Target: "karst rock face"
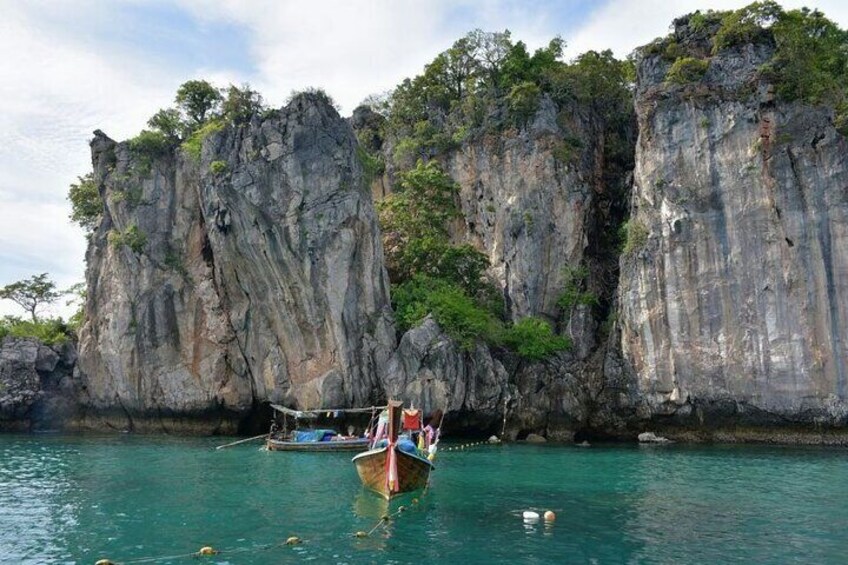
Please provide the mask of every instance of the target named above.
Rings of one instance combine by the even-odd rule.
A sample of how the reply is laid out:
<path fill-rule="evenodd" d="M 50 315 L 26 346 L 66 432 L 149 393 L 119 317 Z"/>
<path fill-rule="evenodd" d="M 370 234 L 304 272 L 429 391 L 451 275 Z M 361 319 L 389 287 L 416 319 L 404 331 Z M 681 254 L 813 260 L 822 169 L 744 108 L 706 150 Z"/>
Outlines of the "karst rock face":
<path fill-rule="evenodd" d="M 596 376 L 601 370 L 600 359 L 592 359 L 599 346 L 600 313 L 583 303 L 564 310 L 558 303 L 566 285 L 567 269 L 588 265 L 592 274 L 602 273 L 600 239 L 614 220 L 614 198 L 623 198 L 625 179 L 603 175 L 609 153 L 604 146 L 604 121 L 591 107 L 577 103 L 557 104 L 543 95 L 534 114 L 518 125 L 501 115 L 489 116 L 490 122 L 453 148 L 436 158 L 458 186 L 460 218 L 451 228 L 455 243 L 470 243 L 490 259 L 489 277 L 503 295 L 506 319 L 513 322 L 532 315 L 544 319 L 570 338 L 574 348 L 542 362 L 523 361 L 504 349 L 480 345 L 465 352 L 429 319 L 404 334 L 389 366 L 384 389 L 428 409 L 449 407 L 451 423 L 464 429 L 485 429 L 519 438 L 532 431 L 567 440 L 587 422 L 590 391 L 601 383 L 587 377 L 589 365 Z M 383 149 L 386 162 L 391 165 L 393 140 L 373 140 L 374 124 L 379 118 L 360 108 L 351 119 L 366 147 Z M 390 165 L 388 172 L 372 184 L 375 198 L 380 199 L 397 180 Z M 594 279 L 596 292 L 604 284 Z"/>
<path fill-rule="evenodd" d="M 196 420 L 201 430 L 228 429 L 260 402 L 283 402 L 301 407 L 362 405 L 372 402 L 381 391 L 380 375 L 395 344 L 380 238 L 372 201 L 356 154 L 354 133 L 323 95 L 305 94 L 296 97 L 283 109 L 210 134 L 203 142 L 199 159 L 178 148 L 161 155 L 144 155 L 98 132 L 92 143 L 93 164 L 107 208 L 101 224 L 91 238 L 88 257 L 86 322 L 80 333 L 80 373 L 85 385 L 88 421 L 95 426 L 98 418 L 130 428 L 191 427 Z"/>
<path fill-rule="evenodd" d="M 667 79 L 672 60 L 649 48 L 639 54 L 634 99 L 637 123 L 619 135 L 616 153 L 608 145 L 608 125 L 590 104 L 539 98 L 537 110 L 520 123 L 492 113 L 479 128 L 433 156 L 458 185 L 460 216 L 449 228 L 454 243 L 470 243 L 490 259 L 489 276 L 504 296 L 506 323 L 538 315 L 572 340 L 572 349 L 533 363 L 496 344 L 461 347 L 431 318 L 397 336 L 374 201 L 386 197 L 397 181 L 391 137 L 381 137 L 383 117 L 362 107 L 344 121 L 322 94 L 301 94 L 285 107 L 209 133 L 198 156 L 177 147 L 153 155 L 97 133 L 91 145 L 95 174 L 106 206 L 102 222 L 91 238 L 88 254 L 86 322 L 79 334 L 79 358 L 71 384 L 79 401 L 72 413 L 79 427 L 232 432 L 271 401 L 299 407 L 366 406 L 396 396 L 426 410 L 443 409 L 455 431 L 484 430 L 519 438 L 533 432 L 564 441 L 580 433 L 632 438 L 649 428 L 675 439 L 694 438 L 845 442 L 848 416 L 848 142 L 834 127 L 832 109 L 781 100 L 761 70 L 776 48 L 767 39 L 711 53 L 708 34 L 680 18 L 672 35 L 680 49 L 708 63 L 704 76 L 678 84 Z M 586 267 L 585 286 L 598 300 L 565 308 L 560 300 L 571 267 Z M 15 369 L 18 357 L 9 353 L 10 374 L 22 375 L 14 410 L 34 402 L 35 373 Z M 377 175 L 364 160 L 363 150 L 385 157 L 386 170 Z M 628 240 L 620 259 L 616 233 L 629 213 Z"/>
<path fill-rule="evenodd" d="M 603 191 L 594 175 L 600 156 L 596 151 L 600 133 L 596 119 L 588 109 L 579 107 L 559 108 L 548 98 L 542 97 L 539 110 L 526 126 L 479 137 L 464 144 L 446 157 L 446 170 L 459 185 L 464 224 L 462 239 L 475 245 L 489 257 L 492 275 L 503 290 L 508 315 L 513 319 L 534 315 L 556 320 L 560 313 L 556 303 L 564 287 L 564 268 L 581 264 L 588 241 L 589 218 L 595 190 Z M 574 156 L 562 157 L 563 140 L 567 137 L 580 140 L 586 147 L 575 149 Z"/>
<path fill-rule="evenodd" d="M 774 48 L 766 42 L 725 49 L 712 58 L 703 79 L 696 84 L 671 85 L 664 81 L 670 63 L 657 54 L 640 58 L 635 98 L 639 125 L 631 219 L 646 236 L 623 261 L 619 298 L 622 357 L 633 372 L 628 403 L 643 418 L 663 418 L 687 425 L 784 425 L 789 424 L 844 425 L 848 420 L 848 179 L 848 141 L 834 129 L 832 110 L 776 100 L 774 86 L 759 78 L 758 68 L 770 58 Z M 677 38 L 697 50 L 698 37 L 679 20 Z"/>

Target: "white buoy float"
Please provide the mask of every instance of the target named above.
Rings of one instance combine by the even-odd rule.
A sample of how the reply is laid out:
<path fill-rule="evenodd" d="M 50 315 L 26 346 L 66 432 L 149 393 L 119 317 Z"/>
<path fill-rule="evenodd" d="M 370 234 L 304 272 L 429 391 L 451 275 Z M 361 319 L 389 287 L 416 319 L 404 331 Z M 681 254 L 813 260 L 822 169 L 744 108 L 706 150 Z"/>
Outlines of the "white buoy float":
<path fill-rule="evenodd" d="M 539 513 L 534 511 L 524 511 L 522 515 L 524 520 L 527 521 L 538 521 L 540 517 Z"/>

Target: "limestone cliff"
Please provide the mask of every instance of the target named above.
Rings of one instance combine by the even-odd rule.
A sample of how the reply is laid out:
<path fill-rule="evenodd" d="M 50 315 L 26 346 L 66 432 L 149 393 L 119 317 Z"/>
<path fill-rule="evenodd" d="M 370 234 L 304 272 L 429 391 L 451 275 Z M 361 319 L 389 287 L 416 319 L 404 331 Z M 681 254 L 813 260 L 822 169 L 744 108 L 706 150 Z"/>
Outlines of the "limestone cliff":
<path fill-rule="evenodd" d="M 702 79 L 678 86 L 665 80 L 671 63 L 658 54 L 645 54 L 639 59 L 636 101 L 639 129 L 633 190 L 631 228 L 645 236 L 624 259 L 620 291 L 621 351 L 633 374 L 628 407 L 645 419 L 697 428 L 746 426 L 845 425 L 848 421 L 848 276 L 848 199 L 848 141 L 834 129 L 832 109 L 776 100 L 773 86 L 758 71 L 773 54 L 774 44 L 766 41 L 725 49 L 712 57 Z M 677 21 L 674 39 L 691 52 L 710 52 L 705 38 L 684 18 Z"/>
<path fill-rule="evenodd" d="M 581 264 L 588 241 L 588 217 L 596 190 L 601 193 L 604 188 L 593 175 L 601 155 L 595 151 L 600 140 L 599 122 L 587 108 L 569 108 L 564 111 L 568 125 L 559 125 L 557 117 L 561 110 L 548 98 L 544 98 L 532 121 L 526 127 L 496 134 L 483 135 L 463 144 L 459 149 L 445 155 L 446 169 L 459 184 L 464 226 L 461 238 L 474 244 L 489 256 L 492 274 L 503 290 L 508 316 L 515 319 L 530 315 L 543 315 L 556 322 L 560 313 L 556 303 L 564 287 L 563 268 Z M 566 137 L 580 139 L 583 146 L 572 158 L 563 158 L 557 153 Z"/>
<path fill-rule="evenodd" d="M 570 338 L 574 347 L 543 362 L 525 362 L 506 350 L 480 345 L 465 353 L 430 320 L 403 335 L 386 374 L 386 390 L 428 409 L 447 407 L 451 424 L 460 429 L 501 431 L 505 410 L 508 414 L 505 431 L 514 438 L 534 431 L 567 440 L 587 425 L 592 399 L 600 385 L 602 323 L 610 310 L 617 272 L 617 254 L 613 236 L 626 211 L 626 180 L 605 142 L 609 133 L 602 117 L 590 104 L 571 103 L 558 105 L 549 97 L 543 96 L 535 113 L 524 124 L 495 127 L 491 121 L 452 149 L 436 156 L 459 186 L 460 220 L 453 230 L 456 243 L 471 243 L 490 259 L 489 273 L 504 298 L 507 319 L 517 320 L 527 316 L 542 316 Z M 557 303 L 566 288 L 568 267 L 588 266 L 588 286 L 598 301 L 597 305 L 577 304 L 565 310 Z M 394 140 L 374 138 L 378 117 L 360 108 L 354 114 L 353 124 L 366 148 L 383 150 L 385 160 L 391 164 Z M 374 179 L 374 196 L 381 199 L 396 180 L 390 167 L 386 174 Z M 626 141 L 632 129 L 625 123 L 624 131 L 614 133 Z"/>
<path fill-rule="evenodd" d="M 210 134 L 203 142 L 199 160 L 180 148 L 157 156 L 143 155 L 98 133 L 92 143 L 93 164 L 106 206 L 102 223 L 92 237 L 88 252 L 86 322 L 81 331 L 79 371 L 86 391 L 87 420 L 82 424 L 98 426 L 99 417 L 111 425 L 137 429 L 199 426 L 202 430 L 230 430 L 260 402 L 284 402 L 303 407 L 370 404 L 379 390 L 379 375 L 395 343 L 381 245 L 372 203 L 356 153 L 353 132 L 323 96 L 304 93 L 281 110 Z"/>
<path fill-rule="evenodd" d="M 92 160 L 106 209 L 88 248 L 86 323 L 81 330 L 75 379 L 67 380 L 71 357 L 48 370 L 36 345 L 5 345 L 0 360 L 0 420 L 27 419 L 39 405 L 40 390 L 74 389 L 82 407 L 65 410 L 79 427 L 231 432 L 270 401 L 304 407 L 364 405 L 397 395 L 426 409 L 445 408 L 453 430 L 506 431 L 511 438 L 533 432 L 564 440 L 579 434 L 626 438 L 650 428 L 681 437 L 845 441 L 848 418 L 848 199 L 848 142 L 835 126 L 831 108 L 781 100 L 764 68 L 777 47 L 767 32 L 715 52 L 711 43 L 719 17 L 677 20 L 672 36 L 639 52 L 634 97 L 637 125 L 628 109 L 614 118 L 585 94 L 536 90 L 532 111 L 518 120 L 503 99 L 488 99 L 478 125 L 443 131 L 458 115 L 426 106 L 429 118 L 412 126 L 442 135 L 440 150 L 425 149 L 459 185 L 460 218 L 449 229 L 455 243 L 471 243 L 490 260 L 489 274 L 504 298 L 506 322 L 539 315 L 572 340 L 573 349 L 533 363 L 500 346 L 480 343 L 464 350 L 430 318 L 397 337 L 373 200 L 385 197 L 395 184 L 394 142 L 378 114 L 359 108 L 346 123 L 321 94 L 302 94 L 281 110 L 255 115 L 243 125 L 209 129 L 198 156 L 179 148 L 151 152 L 95 134 Z M 579 286 L 593 298 L 564 307 L 560 298 L 575 267 L 583 269 Z M 672 64 L 689 62 L 688 72 L 674 76 Z M 618 231 L 629 214 L 623 252 Z M 383 156 L 381 168 L 368 160 L 369 155 Z"/>

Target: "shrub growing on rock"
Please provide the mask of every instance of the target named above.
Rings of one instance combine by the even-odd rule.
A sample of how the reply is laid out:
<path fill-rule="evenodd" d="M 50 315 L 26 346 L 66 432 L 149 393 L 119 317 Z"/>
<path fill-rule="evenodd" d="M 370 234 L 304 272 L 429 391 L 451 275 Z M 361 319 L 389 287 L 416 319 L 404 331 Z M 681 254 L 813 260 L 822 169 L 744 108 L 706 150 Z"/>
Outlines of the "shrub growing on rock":
<path fill-rule="evenodd" d="M 666 75 L 666 81 L 670 83 L 681 85 L 700 81 L 709 68 L 709 61 L 690 57 L 683 57 L 676 60 L 672 65 Z"/>
<path fill-rule="evenodd" d="M 93 172 L 78 178 L 78 183 L 71 183 L 67 198 L 71 204 L 72 210 L 70 215 L 70 219 L 81 226 L 87 233 L 91 233 L 98 225 L 103 211 L 103 201 L 100 195 L 97 184 L 94 179 Z"/>
<path fill-rule="evenodd" d="M 518 321 L 512 326 L 506 329 L 503 333 L 502 342 L 508 347 L 512 349 L 521 357 L 532 361 L 540 361 L 555 353 L 570 348 L 571 344 L 567 337 L 556 335 L 548 322 L 540 318 L 534 317 L 525 317 Z"/>
<path fill-rule="evenodd" d="M 114 229 L 108 233 L 108 242 L 115 247 L 119 247 L 124 245 L 128 247 L 135 253 L 142 253 L 143 249 L 147 242 L 147 235 L 134 224 L 122 231 Z"/>

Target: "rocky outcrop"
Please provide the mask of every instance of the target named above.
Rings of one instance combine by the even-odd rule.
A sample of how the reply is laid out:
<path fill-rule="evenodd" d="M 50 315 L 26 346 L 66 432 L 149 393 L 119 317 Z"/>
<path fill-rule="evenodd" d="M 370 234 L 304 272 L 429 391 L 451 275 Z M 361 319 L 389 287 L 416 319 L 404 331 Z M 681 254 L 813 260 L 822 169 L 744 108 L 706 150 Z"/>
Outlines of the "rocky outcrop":
<path fill-rule="evenodd" d="M 631 221 L 646 236 L 624 260 L 620 292 L 621 351 L 633 377 L 625 404 L 642 419 L 654 419 L 692 429 L 739 427 L 804 427 L 809 430 L 848 425 L 848 276 L 848 199 L 848 141 L 834 129 L 831 110 L 775 100 L 772 85 L 760 78 L 759 67 L 772 56 L 773 45 L 764 42 L 725 49 L 711 59 L 702 81 L 676 86 L 663 81 L 670 64 L 659 55 L 646 55 L 639 60 L 636 102 L 639 126 Z M 684 48 L 698 50 L 698 37 L 683 18 L 677 22 L 676 39 Z"/>
<path fill-rule="evenodd" d="M 491 274 L 503 290 L 508 316 L 513 319 L 540 314 L 555 322 L 561 316 L 556 303 L 565 286 L 564 268 L 581 266 L 588 243 L 589 216 L 597 193 L 603 192 L 604 187 L 594 173 L 602 154 L 598 146 L 601 134 L 597 118 L 586 108 L 558 108 L 548 97 L 543 97 L 538 111 L 526 127 L 493 132 L 473 138 L 445 157 L 447 171 L 459 185 L 464 224 L 458 239 L 472 243 L 489 257 Z M 579 140 L 580 146 L 568 146 L 566 139 Z"/>
<path fill-rule="evenodd" d="M 92 143 L 94 169 L 106 206 L 102 223 L 92 238 L 88 252 L 86 320 L 80 334 L 80 377 L 86 385 L 86 426 L 112 425 L 134 429 L 183 429 L 195 420 L 203 430 L 231 431 L 260 402 L 281 402 L 302 407 L 370 404 L 380 392 L 380 374 L 395 343 L 381 246 L 372 203 L 356 153 L 353 132 L 322 94 L 298 95 L 287 107 L 237 127 L 229 126 L 205 138 L 199 160 L 179 149 L 151 157 L 98 133 Z"/>
<path fill-rule="evenodd" d="M 61 429 L 65 423 L 75 417 L 77 408 L 78 387 L 72 376 L 76 357 L 76 350 L 71 343 L 52 346 L 45 345 L 37 340 L 5 337 L 0 345 L 0 431 L 24 431 Z"/>
<path fill-rule="evenodd" d="M 544 362 L 526 363 L 509 353 L 478 344 L 469 351 L 464 350 L 453 340 L 443 333 L 435 321 L 429 316 L 422 324 L 406 332 L 402 337 L 385 374 L 385 390 L 388 395 L 410 402 L 428 412 L 439 408 L 447 411 L 446 421 L 453 430 L 492 431 L 511 439 L 524 438 L 530 433 L 544 434 L 559 441 L 572 441 L 576 432 L 587 425 L 589 414 L 586 408 L 591 387 L 573 356 L 565 353 Z"/>
<path fill-rule="evenodd" d="M 600 364 L 590 359 L 599 347 L 598 332 L 615 286 L 603 278 L 616 275 L 617 254 L 609 248 L 609 241 L 598 242 L 604 234 L 614 230 L 626 208 L 622 205 L 625 183 L 623 175 L 605 174 L 610 156 L 605 144 L 605 122 L 591 107 L 572 102 L 560 107 L 547 96 L 541 96 L 536 113 L 520 125 L 495 110 L 487 123 L 470 133 L 458 146 L 435 157 L 459 186 L 460 219 L 452 228 L 455 243 L 470 243 L 490 259 L 489 275 L 502 293 L 508 320 L 540 315 L 570 337 L 573 349 L 543 363 L 526 363 L 504 350 L 479 345 L 470 351 L 463 351 L 430 320 L 404 334 L 387 372 L 386 390 L 425 406 L 450 406 L 449 423 L 455 428 L 490 429 L 514 438 L 541 432 L 557 439 L 571 439 L 588 419 L 587 400 L 601 380 L 587 377 L 589 365 L 598 374 Z M 350 119 L 366 151 L 381 153 L 387 170 L 371 184 L 376 199 L 382 198 L 394 182 L 393 158 L 396 139 L 383 140 L 384 125 L 379 115 L 360 107 Z M 564 311 L 557 303 L 566 288 L 568 268 L 588 267 L 588 280 L 583 282 L 605 306 L 598 308 L 578 303 Z"/>

